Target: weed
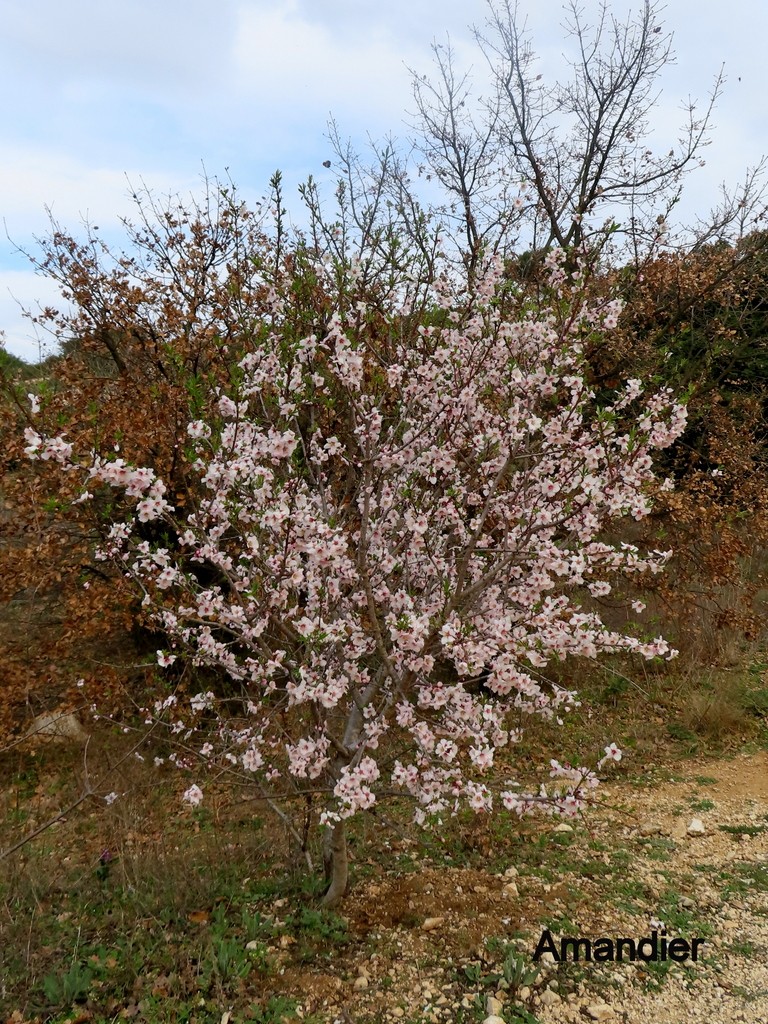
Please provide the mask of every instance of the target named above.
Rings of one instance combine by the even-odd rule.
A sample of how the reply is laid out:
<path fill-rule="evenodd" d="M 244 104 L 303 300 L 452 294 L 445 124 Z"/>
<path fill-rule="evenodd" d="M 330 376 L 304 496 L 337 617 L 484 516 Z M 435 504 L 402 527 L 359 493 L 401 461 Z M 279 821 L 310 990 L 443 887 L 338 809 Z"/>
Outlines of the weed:
<path fill-rule="evenodd" d="M 730 954 L 747 958 L 752 959 L 756 957 L 758 953 L 758 948 L 753 942 L 746 940 L 735 940 L 728 945 L 727 950 Z"/>
<path fill-rule="evenodd" d="M 642 969 L 639 973 L 645 984 L 646 989 L 652 992 L 660 990 L 665 984 L 672 969 L 672 963 L 668 961 L 653 961 L 643 964 Z"/>
<path fill-rule="evenodd" d="M 726 899 L 733 894 L 742 894 L 748 891 L 757 892 L 768 892 L 768 865 L 756 862 L 740 863 L 734 865 L 732 870 L 722 872 L 720 877 L 724 880 L 723 895 Z"/>
<path fill-rule="evenodd" d="M 648 896 L 647 889 L 641 882 L 628 878 L 622 878 L 615 886 L 613 890 L 613 897 L 617 909 L 633 914 L 642 912 L 645 908 Z"/>
<path fill-rule="evenodd" d="M 703 798 L 692 798 L 689 802 L 692 810 L 698 812 L 705 812 L 714 809 L 716 805 L 711 799 Z"/>
<path fill-rule="evenodd" d="M 286 1019 L 294 1019 L 297 1003 L 295 999 L 283 996 L 271 996 L 264 1005 L 252 1005 L 249 1016 L 252 1024 L 282 1024 Z"/>
<path fill-rule="evenodd" d="M 672 739 L 688 744 L 687 748 L 690 753 L 694 753 L 698 748 L 698 739 L 695 733 L 691 731 L 688 727 L 679 722 L 670 722 L 665 726 L 669 735 Z"/>
<path fill-rule="evenodd" d="M 754 837 L 764 832 L 768 829 L 768 825 L 740 825 L 736 826 L 718 825 L 719 830 L 728 834 L 739 837 L 746 836 Z"/>
<path fill-rule="evenodd" d="M 504 1012 L 506 1024 L 539 1024 L 539 1019 L 525 1007 L 520 1005 L 515 1005 L 509 1006 L 505 1005 Z"/>
<path fill-rule="evenodd" d="M 695 907 L 687 908 L 686 899 L 676 888 L 668 888 L 658 897 L 658 905 L 657 916 L 664 921 L 669 934 L 692 935 L 705 939 L 712 936 L 714 930 L 712 920 L 699 916 L 695 911 Z"/>
<path fill-rule="evenodd" d="M 50 1006 L 64 1010 L 70 1007 L 75 1002 L 84 1001 L 88 994 L 93 978 L 92 971 L 78 963 L 73 963 L 67 971 L 59 974 L 53 973 L 46 975 L 42 982 L 42 989 L 46 999 Z"/>
<path fill-rule="evenodd" d="M 673 840 L 663 837 L 649 837 L 641 840 L 641 845 L 645 851 L 648 859 L 655 861 L 667 862 L 676 848 L 676 844 Z"/>
<path fill-rule="evenodd" d="M 240 941 L 234 938 L 214 937 L 212 941 L 209 957 L 210 970 L 213 976 L 222 984 L 235 979 L 244 979 L 250 972 L 253 964 L 248 951 L 244 949 Z"/>
<path fill-rule="evenodd" d="M 289 931 L 311 937 L 318 941 L 336 943 L 343 943 L 348 941 L 348 933 L 346 921 L 336 913 L 326 910 L 318 910 L 303 906 L 299 911 L 288 916 L 285 923 L 286 927 Z"/>

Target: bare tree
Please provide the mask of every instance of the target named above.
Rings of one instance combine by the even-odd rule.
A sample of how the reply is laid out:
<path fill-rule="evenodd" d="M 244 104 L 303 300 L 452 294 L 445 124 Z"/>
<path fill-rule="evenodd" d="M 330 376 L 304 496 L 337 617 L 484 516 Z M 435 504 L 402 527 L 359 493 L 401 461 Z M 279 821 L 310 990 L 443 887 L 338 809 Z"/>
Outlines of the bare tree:
<path fill-rule="evenodd" d="M 498 173 L 503 150 L 499 129 L 499 104 L 487 104 L 482 120 L 473 109 L 470 74 L 458 76 L 455 65 L 455 55 L 452 46 L 435 43 L 432 48 L 437 76 L 432 80 L 411 70 L 413 93 L 417 109 L 415 125 L 418 136 L 415 145 L 426 162 L 419 165 L 419 173 L 428 180 L 437 179 L 447 200 L 438 211 L 444 220 L 454 223 L 454 228 L 468 273 L 473 276 L 484 244 L 493 238 L 496 243 L 503 237 L 510 200 L 503 176 Z"/>
<path fill-rule="evenodd" d="M 564 80 L 548 83 L 540 68 L 517 0 L 489 0 L 489 16 L 483 29 L 475 29 L 475 37 L 490 72 L 490 97 L 474 99 L 469 76 L 458 73 L 452 47 L 434 44 L 434 77 L 413 73 L 415 145 L 423 157 L 422 173 L 440 182 L 448 201 L 436 210 L 453 229 L 453 238 L 471 272 L 481 251 L 509 251 L 522 240 L 527 248 L 539 250 L 551 247 L 602 249 L 607 243 L 639 262 L 661 246 L 671 244 L 670 215 L 681 197 L 685 176 L 702 162 L 702 150 L 709 144 L 713 109 L 724 84 L 722 69 L 715 77 L 710 95 L 701 108 L 689 98 L 676 142 L 659 152 L 652 147 L 652 116 L 659 103 L 661 74 L 674 60 L 671 35 L 661 25 L 662 4 L 656 0 L 646 0 L 623 20 L 614 14 L 608 1 L 601 2 L 594 22 L 589 22 L 577 0 L 568 0 L 564 26 L 570 46 Z M 747 187 L 725 197 L 708 221 L 697 224 L 696 235 L 739 236 L 752 229 L 765 204 L 762 166 L 748 176 Z M 689 246 L 695 236 L 688 232 L 684 240 Z"/>
<path fill-rule="evenodd" d="M 367 165 L 349 141 L 343 138 L 334 120 L 328 124 L 328 138 L 336 157 L 337 180 L 334 204 L 326 210 L 318 184 L 311 178 L 298 189 L 309 214 L 308 228 L 300 234 L 315 254 L 330 259 L 338 270 L 353 268 L 360 288 L 369 296 L 391 296 L 393 291 L 401 289 L 404 278 L 410 281 L 414 296 L 435 276 L 435 262 L 438 246 L 439 227 L 418 197 L 409 173 L 409 156 L 401 153 L 393 140 L 389 139 L 382 144 L 370 143 L 372 162 Z"/>

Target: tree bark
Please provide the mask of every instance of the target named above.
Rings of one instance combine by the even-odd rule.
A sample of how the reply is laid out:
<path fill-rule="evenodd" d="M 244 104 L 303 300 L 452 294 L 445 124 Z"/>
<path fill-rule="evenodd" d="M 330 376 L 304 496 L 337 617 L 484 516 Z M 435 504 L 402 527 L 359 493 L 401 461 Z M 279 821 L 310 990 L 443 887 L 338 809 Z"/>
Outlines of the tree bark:
<path fill-rule="evenodd" d="M 342 820 L 326 832 L 324 839 L 324 860 L 326 879 L 330 882 L 322 900 L 322 905 L 326 907 L 333 907 L 337 905 L 346 893 L 348 884 L 348 861 L 345 822 Z"/>

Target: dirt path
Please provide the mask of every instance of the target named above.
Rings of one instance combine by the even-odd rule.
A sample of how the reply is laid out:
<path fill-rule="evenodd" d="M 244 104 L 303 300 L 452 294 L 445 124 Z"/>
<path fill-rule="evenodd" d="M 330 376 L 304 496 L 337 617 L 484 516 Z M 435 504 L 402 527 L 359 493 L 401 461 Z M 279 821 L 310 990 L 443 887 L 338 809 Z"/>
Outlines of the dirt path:
<path fill-rule="evenodd" d="M 634 827 L 626 823 L 616 834 L 630 854 L 626 877 L 631 895 L 646 907 L 646 916 L 634 915 L 635 930 L 619 930 L 631 923 L 620 911 L 610 932 L 610 913 L 603 910 L 601 923 L 609 934 L 650 935 L 652 918 L 666 922 L 668 933 L 690 940 L 697 934 L 707 936 L 698 962 L 664 967 L 665 980 L 657 993 L 647 992 L 647 973 L 643 964 L 584 965 L 588 976 L 568 999 L 536 1012 L 542 1024 L 602 1019 L 641 1024 L 652 1021 L 661 1024 L 721 1024 L 768 1021 L 768 754 L 762 752 L 729 760 L 690 765 L 680 779 L 634 792 L 628 801 L 616 788 L 610 796 L 621 796 L 635 816 Z M 587 935 L 594 934 L 588 915 L 581 917 Z M 596 901 L 600 900 L 601 881 L 592 882 Z M 590 990 L 600 998 L 587 999 Z"/>
<path fill-rule="evenodd" d="M 488 1024 L 582 1024 L 589 1021 L 612 1021 L 630 1024 L 757 1024 L 768 1021 L 768 752 L 727 760 L 686 762 L 676 775 L 634 787 L 621 783 L 604 786 L 601 812 L 584 828 L 553 824 L 555 857 L 525 859 L 497 874 L 424 864 L 410 876 L 386 877 L 359 887 L 349 908 L 358 931 L 367 922 L 376 952 L 354 966 L 337 995 L 340 1020 L 477 1021 L 487 1015 Z M 522 977 L 532 966 L 532 953 L 546 925 L 559 952 L 560 938 L 642 938 L 664 928 L 668 939 L 701 940 L 697 962 L 584 962 L 554 963 L 547 954 L 534 981 Z M 506 967 L 486 952 L 489 936 L 503 945 Z"/>

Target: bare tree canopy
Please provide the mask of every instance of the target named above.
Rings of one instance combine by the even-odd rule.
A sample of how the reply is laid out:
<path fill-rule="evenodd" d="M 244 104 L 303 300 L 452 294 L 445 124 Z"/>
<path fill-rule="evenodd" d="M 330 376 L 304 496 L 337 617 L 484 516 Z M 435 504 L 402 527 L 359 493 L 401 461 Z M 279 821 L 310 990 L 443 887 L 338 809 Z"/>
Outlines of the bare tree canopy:
<path fill-rule="evenodd" d="M 711 92 L 702 105 L 688 98 L 675 142 L 654 149 L 654 113 L 659 107 L 662 73 L 675 61 L 671 34 L 663 27 L 661 2 L 649 0 L 621 19 L 604 0 L 591 21 L 577 0 L 565 4 L 566 64 L 562 78 L 550 83 L 542 72 L 518 0 L 489 0 L 486 25 L 473 31 L 491 77 L 488 97 L 474 97 L 470 76 L 459 72 L 451 44 L 433 44 L 433 77 L 412 72 L 414 148 L 421 154 L 421 174 L 440 184 L 446 200 L 435 209 L 450 228 L 465 264 L 472 273 L 481 251 L 509 251 L 514 248 L 547 249 L 554 246 L 600 250 L 609 242 L 614 250 L 637 261 L 671 242 L 670 215 L 679 201 L 686 176 L 700 164 L 711 135 L 713 110 L 725 82 L 722 68 L 714 77 Z M 733 193 L 725 189 L 719 207 L 684 234 L 686 244 L 741 236 L 756 227 L 764 208 L 763 165 L 747 171 L 743 185 Z"/>

